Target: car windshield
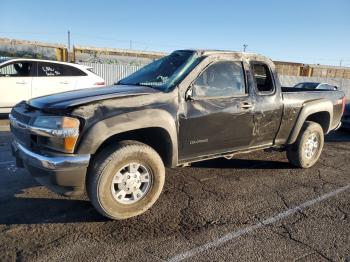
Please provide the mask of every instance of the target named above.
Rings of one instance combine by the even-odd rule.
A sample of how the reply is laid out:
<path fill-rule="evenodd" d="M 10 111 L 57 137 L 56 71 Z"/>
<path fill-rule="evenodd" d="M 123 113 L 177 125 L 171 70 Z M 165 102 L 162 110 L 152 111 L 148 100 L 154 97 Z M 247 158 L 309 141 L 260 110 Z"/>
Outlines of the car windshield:
<path fill-rule="evenodd" d="M 171 89 L 183 79 L 188 73 L 191 70 L 199 63 L 199 59 L 194 51 L 189 51 L 185 50 L 183 51 L 176 51 L 167 56 L 164 57 L 149 64 L 127 77 L 119 81 L 118 84 L 127 85 L 138 85 L 147 86 L 165 91 L 167 91 Z"/>

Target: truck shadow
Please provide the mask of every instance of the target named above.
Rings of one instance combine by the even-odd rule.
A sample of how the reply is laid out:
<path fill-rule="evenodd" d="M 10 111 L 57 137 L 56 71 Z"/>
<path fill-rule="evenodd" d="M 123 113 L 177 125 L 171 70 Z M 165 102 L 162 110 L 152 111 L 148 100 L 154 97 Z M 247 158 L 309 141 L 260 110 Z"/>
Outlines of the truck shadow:
<path fill-rule="evenodd" d="M 3 225 L 30 224 L 39 224 L 64 223 L 100 222 L 109 221 L 94 210 L 89 201 L 85 200 L 61 199 L 37 198 L 13 197 L 6 202 L 1 204 L 0 224 Z"/>
<path fill-rule="evenodd" d="M 340 129 L 325 136 L 325 142 L 350 142 L 350 131 L 348 130 Z"/>
<path fill-rule="evenodd" d="M 233 159 L 229 160 L 221 158 L 210 160 L 209 160 L 192 164 L 191 166 L 195 168 L 210 168 L 233 169 L 291 169 L 296 168 L 287 162 L 278 161 L 270 160 L 262 160 L 240 159 Z"/>
<path fill-rule="evenodd" d="M 8 119 L 8 115 L 10 114 L 0 113 L 0 120 L 7 120 Z"/>
<path fill-rule="evenodd" d="M 14 161 L 7 161 L 0 165 L 0 226 L 3 225 L 39 224 L 62 223 L 100 222 L 108 220 L 97 213 L 87 198 L 87 196 L 71 198 L 62 197 L 50 192 L 38 183 L 23 169 L 16 168 Z"/>
<path fill-rule="evenodd" d="M 94 222 L 107 222 L 111 220 L 100 215 L 94 208 L 88 199 L 86 195 L 78 198 L 64 198 L 47 191 L 47 189 L 41 186 L 24 170 L 17 171 L 16 174 L 5 175 L 6 182 L 12 184 L 11 188 L 4 189 L 4 194 L 0 195 L 0 225 L 5 225 L 9 226 L 14 225 L 43 224 L 75 223 Z M 279 169 L 292 168 L 288 163 L 275 161 L 253 160 L 233 159 L 235 160 L 217 159 L 193 164 L 193 167 L 204 168 L 219 168 L 242 169 Z M 177 182 L 170 178 L 167 183 L 165 192 L 167 187 L 176 188 Z M 123 226 L 125 224 L 121 221 L 112 221 Z M 147 212 L 145 217 L 154 215 Z M 197 187 L 199 185 L 193 184 L 189 186 Z M 135 219 L 128 219 L 129 223 Z M 173 175 L 176 176 L 176 169 Z M 163 211 L 159 210 L 158 213 Z"/>

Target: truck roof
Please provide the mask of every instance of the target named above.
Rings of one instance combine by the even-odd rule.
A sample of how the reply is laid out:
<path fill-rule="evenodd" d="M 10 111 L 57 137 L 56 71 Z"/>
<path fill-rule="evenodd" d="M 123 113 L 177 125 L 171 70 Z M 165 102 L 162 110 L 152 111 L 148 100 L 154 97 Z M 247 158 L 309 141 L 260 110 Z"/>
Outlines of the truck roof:
<path fill-rule="evenodd" d="M 182 50 L 185 51 L 189 51 L 196 52 L 203 56 L 217 55 L 220 56 L 233 56 L 236 58 L 241 59 L 256 60 L 267 61 L 273 63 L 271 59 L 270 58 L 260 54 L 247 52 L 238 51 L 222 50 L 199 49 L 189 49 L 187 50 Z"/>

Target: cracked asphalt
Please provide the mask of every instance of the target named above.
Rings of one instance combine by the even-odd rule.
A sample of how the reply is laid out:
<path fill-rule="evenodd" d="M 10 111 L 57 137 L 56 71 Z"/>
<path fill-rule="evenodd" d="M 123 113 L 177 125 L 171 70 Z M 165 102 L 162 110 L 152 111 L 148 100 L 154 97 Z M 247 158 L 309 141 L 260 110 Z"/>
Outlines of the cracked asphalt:
<path fill-rule="evenodd" d="M 313 168 L 305 170 L 294 168 L 288 163 L 284 152 L 258 152 L 237 156 L 233 160 L 219 159 L 196 163 L 190 167 L 171 169 L 167 170 L 165 188 L 160 198 L 153 208 L 141 216 L 123 221 L 113 221 L 100 216 L 93 208 L 86 197 L 67 198 L 56 195 L 34 181 L 25 170 L 16 168 L 10 152 L 11 135 L 6 127 L 1 127 L 0 135 L 0 261 L 162 261 L 172 259 L 178 255 L 217 241 L 218 245 L 203 250 L 184 259 L 195 261 L 350 261 L 350 190 L 346 190 L 301 209 L 284 218 L 219 243 L 218 239 L 252 227 L 261 221 L 273 217 L 299 205 L 350 184 L 350 132 L 338 131 L 327 136 L 325 146 L 319 162 Z"/>

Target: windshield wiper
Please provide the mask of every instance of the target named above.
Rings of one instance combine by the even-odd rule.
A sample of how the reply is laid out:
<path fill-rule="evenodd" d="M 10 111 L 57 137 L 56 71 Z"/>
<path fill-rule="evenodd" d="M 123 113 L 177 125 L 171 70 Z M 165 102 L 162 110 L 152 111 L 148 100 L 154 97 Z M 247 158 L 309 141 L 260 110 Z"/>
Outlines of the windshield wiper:
<path fill-rule="evenodd" d="M 153 87 L 153 86 L 140 83 L 123 83 L 120 81 L 119 81 L 114 84 L 116 85 L 131 85 L 140 86 Z"/>
<path fill-rule="evenodd" d="M 138 83 L 136 83 L 132 85 L 139 86 L 144 86 L 152 88 L 156 88 L 152 85 L 150 85 L 144 84 L 140 82 Z"/>
<path fill-rule="evenodd" d="M 159 90 L 161 90 L 163 89 L 157 86 L 152 85 L 148 85 L 141 82 L 137 83 L 121 83 L 120 81 L 115 83 L 117 85 L 130 85 L 139 86 L 143 86 Z"/>

